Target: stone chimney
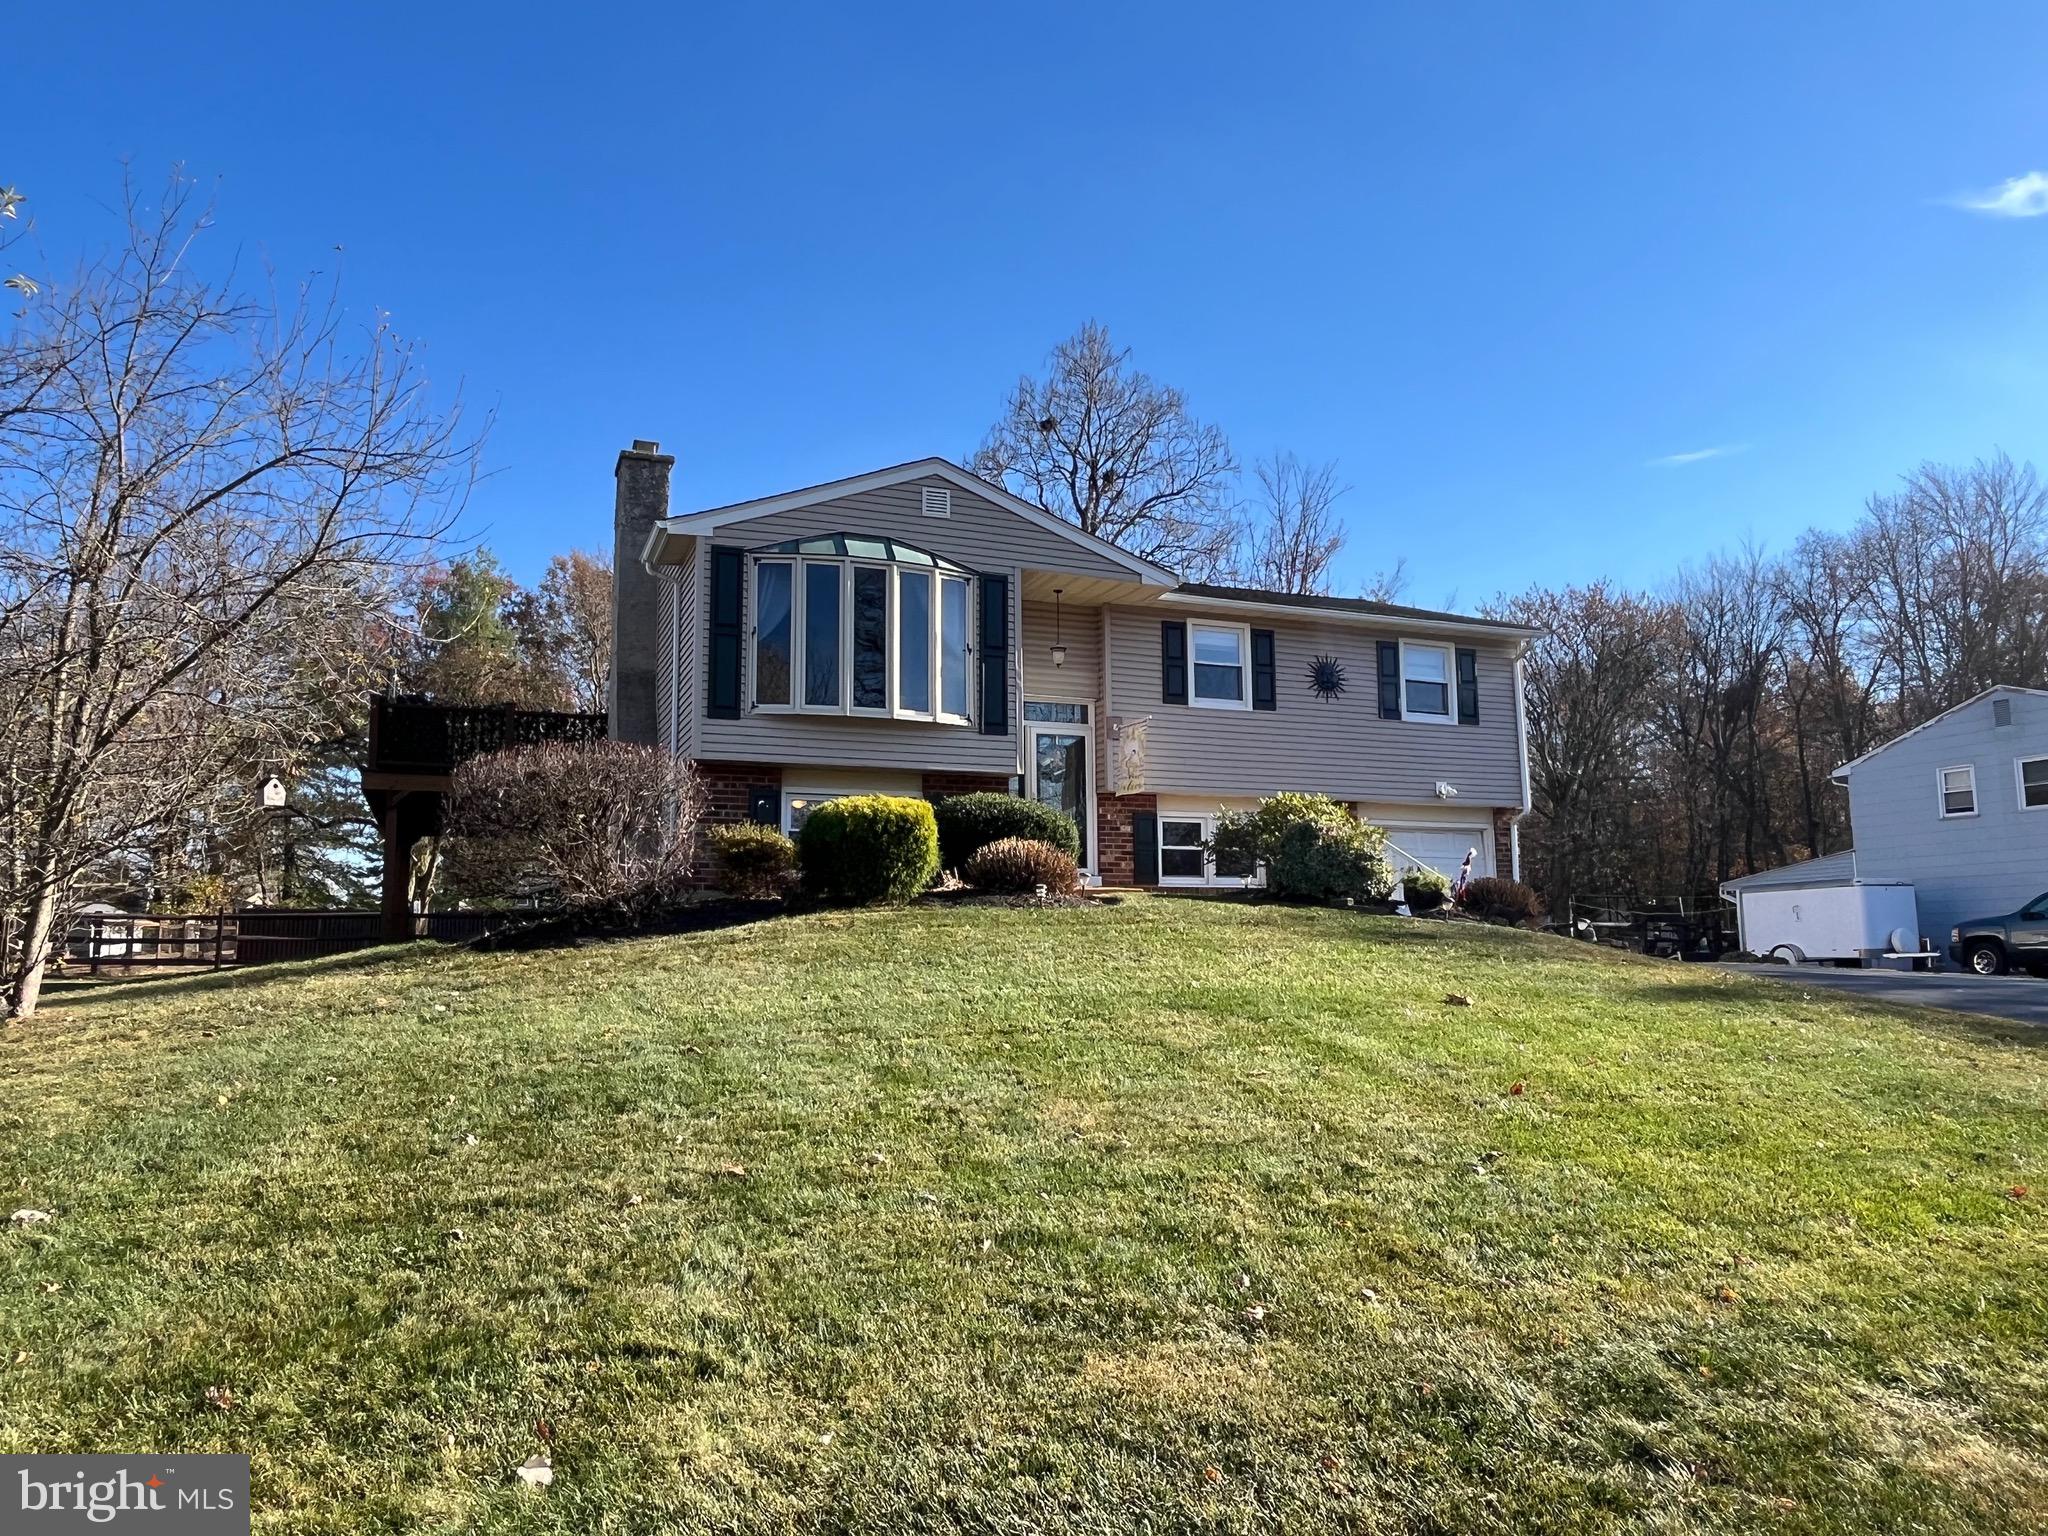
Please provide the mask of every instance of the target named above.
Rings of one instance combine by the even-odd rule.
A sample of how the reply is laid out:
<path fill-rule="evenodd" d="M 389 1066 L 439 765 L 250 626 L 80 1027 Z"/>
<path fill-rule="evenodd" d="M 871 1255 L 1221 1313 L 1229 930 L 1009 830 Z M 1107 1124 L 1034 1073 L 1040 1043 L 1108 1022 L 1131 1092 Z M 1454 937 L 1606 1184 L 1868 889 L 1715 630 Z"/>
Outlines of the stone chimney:
<path fill-rule="evenodd" d="M 613 642 L 608 708 L 608 734 L 617 741 L 653 745 L 657 739 L 656 710 L 659 627 L 656 581 L 641 561 L 652 526 L 668 515 L 670 478 L 675 456 L 661 453 L 657 441 L 638 440 L 619 454 L 615 471 L 616 486 L 612 600 Z"/>

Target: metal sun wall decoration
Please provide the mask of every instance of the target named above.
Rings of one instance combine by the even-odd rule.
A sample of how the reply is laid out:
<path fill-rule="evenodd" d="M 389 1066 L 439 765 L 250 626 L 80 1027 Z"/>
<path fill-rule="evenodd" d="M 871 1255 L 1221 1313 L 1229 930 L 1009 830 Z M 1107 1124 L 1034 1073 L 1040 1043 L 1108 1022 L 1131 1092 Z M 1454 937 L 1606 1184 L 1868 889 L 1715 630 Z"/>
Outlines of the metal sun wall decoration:
<path fill-rule="evenodd" d="M 1311 689 L 1320 699 L 1333 699 L 1343 693 L 1346 685 L 1345 669 L 1335 658 L 1317 655 L 1308 666 L 1308 681 Z"/>

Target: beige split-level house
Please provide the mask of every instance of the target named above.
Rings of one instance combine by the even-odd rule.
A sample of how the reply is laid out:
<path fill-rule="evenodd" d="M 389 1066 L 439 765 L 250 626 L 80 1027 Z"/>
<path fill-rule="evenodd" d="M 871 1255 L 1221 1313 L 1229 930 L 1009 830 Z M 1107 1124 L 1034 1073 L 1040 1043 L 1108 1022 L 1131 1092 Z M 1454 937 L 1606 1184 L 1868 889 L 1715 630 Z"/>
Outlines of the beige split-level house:
<path fill-rule="evenodd" d="M 1474 874 L 1518 874 L 1517 819 L 1529 805 L 1520 657 L 1534 631 L 1497 621 L 1371 602 L 1189 584 L 942 459 L 926 459 L 738 504 L 670 515 L 672 458 L 642 440 L 617 460 L 612 734 L 659 745 L 696 761 L 716 820 L 754 819 L 793 831 L 821 799 L 869 791 L 936 798 L 971 790 L 998 790 L 1055 803 L 1076 818 L 1088 873 L 1102 885 L 1238 885 L 1242 872 L 1218 871 L 1201 849 L 1217 811 L 1285 789 L 1326 793 L 1383 827 L 1406 858 L 1453 873 L 1471 849 Z"/>

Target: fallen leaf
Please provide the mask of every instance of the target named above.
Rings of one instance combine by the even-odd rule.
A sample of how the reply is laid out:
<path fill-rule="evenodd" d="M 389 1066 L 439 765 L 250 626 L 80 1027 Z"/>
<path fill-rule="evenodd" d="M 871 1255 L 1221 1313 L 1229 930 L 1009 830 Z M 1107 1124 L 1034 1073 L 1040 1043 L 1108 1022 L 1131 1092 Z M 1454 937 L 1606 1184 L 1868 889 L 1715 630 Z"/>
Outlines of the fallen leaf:
<path fill-rule="evenodd" d="M 544 1454 L 535 1454 L 515 1470 L 515 1474 L 527 1488 L 537 1490 L 551 1486 L 553 1479 L 550 1458 Z"/>
<path fill-rule="evenodd" d="M 1220 1481 L 1222 1476 L 1220 1469 L 1212 1465 L 1204 1468 L 1204 1477 L 1211 1482 Z"/>
<path fill-rule="evenodd" d="M 1734 1304 L 1740 1300 L 1738 1293 L 1730 1286 L 1723 1284 L 1718 1289 L 1716 1293 L 1716 1299 L 1723 1304 Z"/>
<path fill-rule="evenodd" d="M 1526 1090 L 1526 1086 L 1525 1082 L 1518 1080 L 1511 1085 L 1508 1091 L 1511 1096 L 1522 1096 Z"/>
<path fill-rule="evenodd" d="M 20 1365 L 25 1363 L 31 1358 L 29 1350 L 18 1350 L 13 1359 L 13 1364 Z"/>
<path fill-rule="evenodd" d="M 745 1164 L 735 1163 L 724 1164 L 721 1170 L 723 1176 L 738 1178 L 745 1178 L 749 1175 Z"/>
<path fill-rule="evenodd" d="M 1341 1459 L 1333 1454 L 1326 1453 L 1320 1457 L 1320 1464 L 1324 1471 L 1334 1473 L 1340 1469 L 1342 1465 Z"/>
<path fill-rule="evenodd" d="M 890 1160 L 886 1153 L 879 1151 L 872 1151 L 867 1154 L 867 1162 L 874 1166 L 883 1166 L 888 1164 Z"/>
<path fill-rule="evenodd" d="M 51 1213 L 31 1208 L 23 1208 L 15 1211 L 11 1217 L 11 1223 L 18 1227 L 47 1223 L 53 1220 Z"/>
<path fill-rule="evenodd" d="M 625 1204 L 627 1208 L 638 1207 L 644 1203 L 644 1196 L 637 1194 L 633 1194 L 627 1198 Z"/>
<path fill-rule="evenodd" d="M 231 1411 L 236 1405 L 236 1398 L 231 1389 L 224 1385 L 212 1385 L 204 1388 L 203 1399 L 208 1407 L 221 1412 Z"/>
<path fill-rule="evenodd" d="M 2010 1187 L 2007 1193 L 2008 1198 L 2016 1201 L 2025 1199 L 2029 1192 L 2029 1186 L 2023 1185 L 2015 1185 Z"/>
<path fill-rule="evenodd" d="M 1246 1321 L 1256 1326 L 1263 1325 L 1267 1315 L 1267 1309 L 1263 1304 L 1254 1303 L 1243 1310 L 1243 1315 Z"/>
<path fill-rule="evenodd" d="M 1443 999 L 1445 1005 L 1460 1007 L 1468 1007 L 1473 1006 L 1473 999 L 1470 995 L 1458 993 L 1447 993 Z"/>

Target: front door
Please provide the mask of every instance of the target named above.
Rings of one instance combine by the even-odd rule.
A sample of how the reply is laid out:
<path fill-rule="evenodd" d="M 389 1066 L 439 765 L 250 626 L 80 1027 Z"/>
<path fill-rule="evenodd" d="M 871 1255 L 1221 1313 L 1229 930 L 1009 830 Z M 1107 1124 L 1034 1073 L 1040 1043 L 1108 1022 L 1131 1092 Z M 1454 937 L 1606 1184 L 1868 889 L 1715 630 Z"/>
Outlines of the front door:
<path fill-rule="evenodd" d="M 1027 746 L 1029 761 L 1029 794 L 1038 801 L 1059 808 L 1075 822 L 1080 842 L 1079 866 L 1088 873 L 1094 872 L 1094 850 L 1092 845 L 1093 780 L 1090 759 L 1090 733 L 1087 724 L 1027 722 Z"/>

